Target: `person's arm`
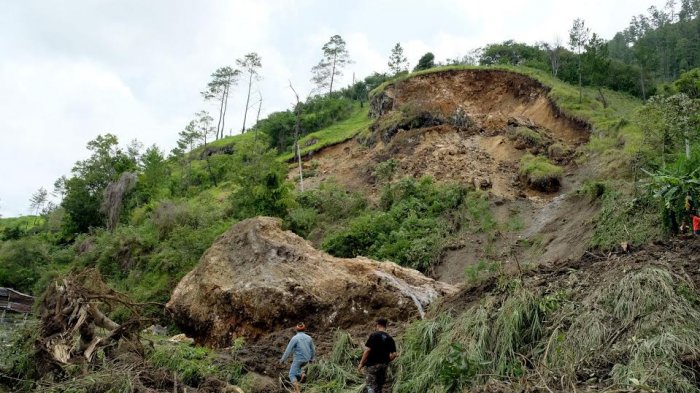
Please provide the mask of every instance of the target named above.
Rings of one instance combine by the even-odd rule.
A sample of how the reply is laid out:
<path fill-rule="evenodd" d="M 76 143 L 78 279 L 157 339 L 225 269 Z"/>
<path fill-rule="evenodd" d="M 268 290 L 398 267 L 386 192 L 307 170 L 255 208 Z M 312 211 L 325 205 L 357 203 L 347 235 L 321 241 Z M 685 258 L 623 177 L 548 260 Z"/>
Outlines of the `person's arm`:
<path fill-rule="evenodd" d="M 361 360 L 358 367 L 358 371 L 362 372 L 362 370 L 368 358 L 369 354 L 371 350 L 369 347 L 365 347 Z"/>
<path fill-rule="evenodd" d="M 280 358 L 280 363 L 284 363 L 287 359 L 293 350 L 296 344 L 296 337 L 293 337 L 290 341 L 281 359 Z"/>
<path fill-rule="evenodd" d="M 389 359 L 390 362 L 394 360 L 398 357 L 398 353 L 396 347 L 395 342 L 392 337 L 390 344 L 390 348 Z"/>

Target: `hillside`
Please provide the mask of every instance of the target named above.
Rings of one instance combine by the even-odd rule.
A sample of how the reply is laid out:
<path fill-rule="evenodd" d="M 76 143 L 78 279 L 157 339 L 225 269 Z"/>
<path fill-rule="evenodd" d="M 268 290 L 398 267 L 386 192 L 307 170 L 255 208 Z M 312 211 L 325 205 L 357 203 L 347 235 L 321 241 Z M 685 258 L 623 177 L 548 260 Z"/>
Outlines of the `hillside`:
<path fill-rule="evenodd" d="M 678 168 L 692 167 L 697 154 L 685 160 L 681 144 L 659 150 L 641 117 L 651 106 L 617 91 L 572 87 L 540 71 L 517 67 L 444 67 L 402 75 L 378 85 L 363 102 L 336 96 L 316 98 L 303 107 L 264 118 L 251 132 L 175 151 L 167 159 L 155 148 L 132 162 L 108 136 L 91 142 L 93 156 L 79 164 L 62 208 L 36 223 L 36 229 L 0 243 L 0 257 L 9 262 L 4 271 L 25 268 L 30 280 L 2 277 L 7 283 L 38 294 L 64 277 L 75 281 L 77 299 L 97 298 L 111 324 L 103 321 L 94 310 L 60 337 L 74 337 L 85 322 L 118 328 L 117 346 L 139 359 L 133 384 L 171 390 L 184 383 L 203 392 L 233 383 L 250 392 L 282 392 L 275 379 L 284 369 L 275 362 L 287 338 L 287 327 L 306 318 L 319 345 L 320 361 L 310 369 L 309 392 L 357 391 L 362 383 L 354 372 L 362 342 L 374 316 L 390 314 L 402 354 L 393 370 L 394 392 L 539 391 L 700 391 L 698 326 L 700 322 L 699 279 L 696 239 L 670 240 L 662 219 L 682 217 L 682 212 L 662 210 L 653 187 L 667 184 L 646 174 L 676 159 Z M 39 375 L 58 375 L 67 369 L 55 352 L 13 353 L 2 375 L 45 381 Z M 111 178 L 104 186 L 126 188 L 112 226 L 94 226 L 94 195 L 78 192 L 86 180 Z M 96 391 L 90 375 L 97 372 L 101 381 L 115 381 L 129 364 L 105 349 L 104 360 L 114 366 L 69 371 L 54 391 Z M 150 324 L 162 324 L 221 349 L 194 348 L 153 337 L 150 349 L 143 349 L 137 332 Z M 51 314 L 51 298 L 42 298 L 40 329 L 27 330 L 18 347 L 38 339 L 44 346 L 55 345 L 45 331 L 66 316 Z M 306 132 L 299 136 L 301 163 L 297 162 L 290 133 L 303 122 Z M 45 382 L 28 382 L 25 390 L 40 390 Z M 134 173 L 135 185 L 128 189 L 126 173 Z M 68 215 L 63 225 L 55 226 L 58 214 Z M 686 196 L 679 192 L 670 203 L 675 204 Z M 417 301 L 427 290 L 431 301 Z"/>

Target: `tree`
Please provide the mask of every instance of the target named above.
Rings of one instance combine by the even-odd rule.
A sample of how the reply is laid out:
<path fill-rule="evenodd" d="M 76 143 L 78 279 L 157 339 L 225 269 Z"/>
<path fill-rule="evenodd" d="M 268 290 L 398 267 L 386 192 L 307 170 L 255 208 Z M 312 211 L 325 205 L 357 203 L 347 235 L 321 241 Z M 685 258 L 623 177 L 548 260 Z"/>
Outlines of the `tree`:
<path fill-rule="evenodd" d="M 683 145 L 686 159 L 690 159 L 691 153 L 691 144 L 696 143 L 700 138 L 700 117 L 696 114 L 700 113 L 700 101 L 691 99 L 686 95 L 681 93 L 668 97 L 656 96 L 652 97 L 639 113 L 638 117 L 645 133 L 648 144 L 654 148 L 661 148 L 660 155 L 662 167 L 666 167 L 666 157 L 670 154 L 674 154 L 679 150 L 679 146 Z"/>
<path fill-rule="evenodd" d="M 66 184 L 67 178 L 64 174 L 56 180 L 53 185 L 54 189 L 53 188 L 52 195 L 55 197 L 59 198 L 61 203 L 63 201 L 66 191 Z"/>
<path fill-rule="evenodd" d="M 190 152 L 194 149 L 195 142 L 200 139 L 200 134 L 197 128 L 198 125 L 196 120 L 191 120 L 183 130 L 178 133 L 179 138 L 177 142 L 178 146 L 182 146 L 183 150 L 185 149 Z"/>
<path fill-rule="evenodd" d="M 317 65 L 312 68 L 313 76 L 311 80 L 319 90 L 329 87 L 329 94 L 333 92 L 333 87 L 336 76 L 342 76 L 342 70 L 346 65 L 351 64 L 345 41 L 338 35 L 333 35 L 327 43 L 323 45 L 322 49 L 323 53 L 323 57 Z"/>
<path fill-rule="evenodd" d="M 30 208 L 34 211 L 36 216 L 38 216 L 40 211 L 42 210 L 47 201 L 48 193 L 44 187 L 40 187 L 40 189 L 33 194 L 30 199 Z"/>
<path fill-rule="evenodd" d="M 206 89 L 201 93 L 205 100 L 217 100 L 219 103 L 219 113 L 216 131 L 216 140 L 224 136 L 225 123 L 225 119 L 229 94 L 231 87 L 236 85 L 240 74 L 240 70 L 235 70 L 228 66 L 217 69 L 211 76 L 211 80 L 208 84 Z"/>
<path fill-rule="evenodd" d="M 126 195 L 135 187 L 137 180 L 136 174 L 131 172 L 125 172 L 120 175 L 118 180 L 107 185 L 105 189 L 101 207 L 102 211 L 106 214 L 107 220 L 107 228 L 112 231 L 117 227 Z"/>
<path fill-rule="evenodd" d="M 678 92 L 686 94 L 689 98 L 694 99 L 700 99 L 700 68 L 695 68 L 682 74 L 679 79 L 674 82 L 674 87 Z"/>
<path fill-rule="evenodd" d="M 400 43 L 397 43 L 391 51 L 388 64 L 391 74 L 397 74 L 408 71 L 409 67 L 409 64 L 404 54 L 403 48 L 401 47 Z"/>
<path fill-rule="evenodd" d="M 417 71 L 426 70 L 435 67 L 435 65 L 434 61 L 435 57 L 433 53 L 429 52 L 428 52 L 422 56 L 419 60 L 417 64 L 414 68 L 413 71 Z"/>
<path fill-rule="evenodd" d="M 593 35 L 585 46 L 585 53 L 582 55 L 583 59 L 583 67 L 588 76 L 590 84 L 598 88 L 600 99 L 606 109 L 608 105 L 603 93 L 602 86 L 604 86 L 609 76 L 610 61 L 608 57 L 607 45 L 606 41 L 601 38 L 594 32 Z"/>
<path fill-rule="evenodd" d="M 553 43 L 542 42 L 540 45 L 547 53 L 550 63 L 551 72 L 554 77 L 557 77 L 561 63 L 561 54 L 564 49 L 561 43 L 561 38 L 557 36 Z"/>
<path fill-rule="evenodd" d="M 72 170 L 73 176 L 66 181 L 66 192 L 62 204 L 66 214 L 64 220 L 64 232 L 66 236 L 70 237 L 77 233 L 83 233 L 88 231 L 90 227 L 96 227 L 104 224 L 104 216 L 100 210 L 104 191 L 108 184 L 117 180 L 122 173 L 136 170 L 137 163 L 119 147 L 117 137 L 111 134 L 104 134 L 87 143 L 87 148 L 93 153 L 88 159 L 76 162 Z"/>
<path fill-rule="evenodd" d="M 194 138 L 202 140 L 205 147 L 207 146 L 207 140 L 208 136 L 216 132 L 216 129 L 212 126 L 213 119 L 210 115 L 205 109 L 195 113 L 195 118 L 194 123 L 190 123 L 193 127 L 195 131 L 193 134 Z"/>
<path fill-rule="evenodd" d="M 585 21 L 579 18 L 574 20 L 573 25 L 569 33 L 569 44 L 572 50 L 576 52 L 578 56 L 578 69 L 579 91 L 579 102 L 582 102 L 582 80 L 581 57 L 582 50 L 589 40 L 590 30 L 585 25 Z"/>
<path fill-rule="evenodd" d="M 300 186 L 300 191 L 303 192 L 304 191 L 303 178 L 303 169 L 300 152 L 299 142 L 300 132 L 301 134 L 300 126 L 300 122 L 301 114 L 303 107 L 298 94 L 290 81 L 289 86 L 294 94 L 296 101 L 294 108 L 295 118 L 294 146 L 295 148 L 298 161 L 299 174 Z"/>
<path fill-rule="evenodd" d="M 247 117 L 247 113 L 249 108 L 250 96 L 253 80 L 255 79 L 256 81 L 260 79 L 258 69 L 262 67 L 261 58 L 256 52 L 252 52 L 245 55 L 244 58 L 236 60 L 236 63 L 243 71 L 247 73 L 249 78 L 248 89 L 245 108 L 244 114 L 243 125 L 240 133 L 244 133 L 246 124 Z"/>
<path fill-rule="evenodd" d="M 143 202 L 150 200 L 155 200 L 161 196 L 167 188 L 163 187 L 169 179 L 169 168 L 162 153 L 155 144 L 145 150 L 144 154 L 140 157 L 139 168 L 139 178 L 138 183 Z"/>

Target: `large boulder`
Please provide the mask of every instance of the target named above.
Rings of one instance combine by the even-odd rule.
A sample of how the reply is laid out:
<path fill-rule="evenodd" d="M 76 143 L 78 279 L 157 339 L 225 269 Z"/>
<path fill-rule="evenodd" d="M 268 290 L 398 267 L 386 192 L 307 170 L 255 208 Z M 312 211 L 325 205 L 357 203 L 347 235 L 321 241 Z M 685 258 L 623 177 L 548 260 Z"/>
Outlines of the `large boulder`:
<path fill-rule="evenodd" d="M 221 347 L 228 346 L 235 337 L 242 336 L 254 339 L 268 332 L 290 327 L 298 321 L 304 321 L 317 329 L 365 324 L 373 318 L 383 316 L 396 321 L 422 316 L 427 305 L 443 294 L 454 292 L 456 288 L 428 278 L 415 270 L 404 268 L 389 262 L 380 262 L 361 257 L 350 259 L 336 258 L 313 248 L 309 242 L 289 231 L 282 230 L 279 219 L 258 217 L 237 223 L 207 250 L 196 267 L 180 281 L 166 307 L 173 315 L 178 326 L 198 343 Z"/>

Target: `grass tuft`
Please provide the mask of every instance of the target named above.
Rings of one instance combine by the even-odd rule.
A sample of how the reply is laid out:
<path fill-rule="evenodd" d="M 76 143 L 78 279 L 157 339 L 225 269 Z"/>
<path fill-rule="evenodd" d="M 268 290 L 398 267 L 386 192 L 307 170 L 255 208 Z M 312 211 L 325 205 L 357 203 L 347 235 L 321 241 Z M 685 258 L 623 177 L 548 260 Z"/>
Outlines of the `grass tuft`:
<path fill-rule="evenodd" d="M 520 164 L 520 174 L 527 182 L 529 186 L 540 191 L 553 192 L 558 190 L 563 172 L 562 168 L 554 164 L 545 157 L 527 154 L 522 157 Z"/>

